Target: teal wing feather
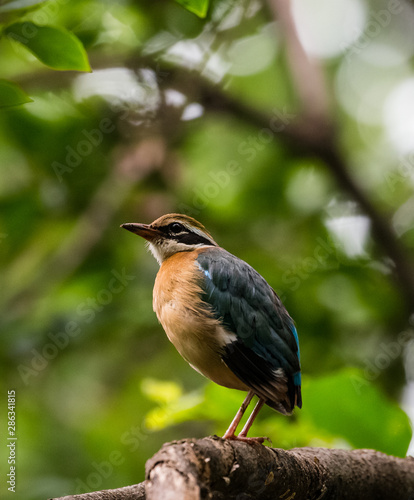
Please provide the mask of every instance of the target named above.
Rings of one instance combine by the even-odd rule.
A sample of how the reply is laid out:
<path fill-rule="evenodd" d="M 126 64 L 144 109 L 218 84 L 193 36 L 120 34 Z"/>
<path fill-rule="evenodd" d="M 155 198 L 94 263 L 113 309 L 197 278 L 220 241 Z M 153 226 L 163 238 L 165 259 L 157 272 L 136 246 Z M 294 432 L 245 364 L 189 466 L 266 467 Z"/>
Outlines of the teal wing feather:
<path fill-rule="evenodd" d="M 210 248 L 200 252 L 197 258 L 197 264 L 202 273 L 203 300 L 209 304 L 216 318 L 220 320 L 227 330 L 235 335 L 235 340 L 223 346 L 221 355 L 223 360 L 233 372 L 271 406 L 282 413 L 290 413 L 295 405 L 301 407 L 301 383 L 299 341 L 294 323 L 277 295 L 264 278 L 245 262 L 221 248 Z"/>

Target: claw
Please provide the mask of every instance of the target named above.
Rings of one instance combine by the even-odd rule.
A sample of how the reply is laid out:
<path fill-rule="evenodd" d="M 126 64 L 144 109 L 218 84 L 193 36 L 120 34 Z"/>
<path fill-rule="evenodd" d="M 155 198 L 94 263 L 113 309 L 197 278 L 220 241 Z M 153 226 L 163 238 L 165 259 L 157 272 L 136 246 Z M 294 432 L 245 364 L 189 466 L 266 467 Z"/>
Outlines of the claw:
<path fill-rule="evenodd" d="M 255 442 L 262 444 L 266 441 L 268 441 L 271 446 L 272 444 L 272 440 L 268 437 L 254 437 L 240 436 L 233 435 L 231 436 L 227 436 L 223 438 L 225 439 L 234 440 L 246 442 L 251 444 Z"/>

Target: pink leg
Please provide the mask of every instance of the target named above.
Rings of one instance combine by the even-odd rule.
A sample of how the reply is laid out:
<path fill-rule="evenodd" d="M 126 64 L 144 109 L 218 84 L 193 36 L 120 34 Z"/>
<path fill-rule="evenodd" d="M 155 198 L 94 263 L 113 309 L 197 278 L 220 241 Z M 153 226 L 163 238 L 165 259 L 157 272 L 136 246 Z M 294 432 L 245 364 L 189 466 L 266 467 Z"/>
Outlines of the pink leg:
<path fill-rule="evenodd" d="M 253 391 L 250 390 L 237 413 L 229 427 L 223 436 L 224 439 L 236 439 L 235 433 L 236 429 L 242 418 L 254 395 Z"/>
<path fill-rule="evenodd" d="M 263 406 L 265 402 L 263 399 L 259 399 L 253 411 L 249 417 L 245 425 L 242 430 L 237 437 L 242 438 L 246 438 L 249 430 L 258 414 L 260 410 Z M 258 439 L 256 438 L 251 438 L 254 439 Z"/>

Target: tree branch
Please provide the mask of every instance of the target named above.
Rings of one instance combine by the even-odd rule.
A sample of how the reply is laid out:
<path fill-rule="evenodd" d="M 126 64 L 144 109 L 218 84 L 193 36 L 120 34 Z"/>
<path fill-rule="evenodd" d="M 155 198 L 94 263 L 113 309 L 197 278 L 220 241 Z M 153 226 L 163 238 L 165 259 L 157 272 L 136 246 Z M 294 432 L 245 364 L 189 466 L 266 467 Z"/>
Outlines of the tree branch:
<path fill-rule="evenodd" d="M 130 487 L 87 494 L 64 497 L 58 500 L 128 500 L 134 498 L 152 500 L 177 500 L 220 499 L 233 500 L 250 499 L 271 500 L 279 498 L 285 500 L 329 500 L 372 500 L 409 499 L 414 498 L 414 458 L 410 457 L 403 459 L 390 456 L 371 450 L 344 450 L 317 448 L 299 448 L 288 451 L 266 447 L 260 444 L 226 440 L 215 436 L 201 439 L 189 439 L 165 444 L 146 464 L 145 498 L 143 494 L 143 483 Z M 131 496 L 131 488 L 136 488 L 136 496 Z"/>

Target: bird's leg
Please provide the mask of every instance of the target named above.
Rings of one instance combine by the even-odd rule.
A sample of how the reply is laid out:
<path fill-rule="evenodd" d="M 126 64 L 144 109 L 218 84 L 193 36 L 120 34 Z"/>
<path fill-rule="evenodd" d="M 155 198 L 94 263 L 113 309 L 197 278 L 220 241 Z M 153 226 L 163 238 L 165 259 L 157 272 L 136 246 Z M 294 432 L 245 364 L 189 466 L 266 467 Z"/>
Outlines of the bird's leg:
<path fill-rule="evenodd" d="M 246 438 L 247 434 L 251 427 L 260 410 L 263 406 L 265 402 L 264 399 L 259 399 L 253 411 L 249 417 L 245 425 L 240 433 L 239 432 L 238 438 Z M 265 438 L 250 438 L 255 440 L 262 439 L 267 439 Z"/>
<path fill-rule="evenodd" d="M 253 411 L 249 417 L 245 425 L 239 435 L 234 438 L 235 439 L 250 443 L 256 442 L 262 444 L 267 440 L 271 445 L 271 440 L 267 437 L 247 437 L 247 434 L 254 421 L 263 405 L 264 405 L 265 401 L 264 399 L 259 399 Z"/>
<path fill-rule="evenodd" d="M 234 434 L 240 421 L 248 406 L 254 394 L 252 391 L 249 391 L 246 398 L 238 411 L 229 428 L 224 435 L 223 438 L 248 442 L 252 443 L 257 442 L 263 444 L 263 442 L 267 440 L 271 443 L 270 439 L 267 437 L 247 437 L 248 432 L 259 412 L 265 403 L 265 399 L 259 399 L 256 405 L 239 435 L 237 436 Z"/>
<path fill-rule="evenodd" d="M 253 391 L 250 390 L 246 397 L 229 427 L 223 436 L 224 439 L 238 439 L 235 435 L 235 431 L 252 399 L 254 395 Z"/>

